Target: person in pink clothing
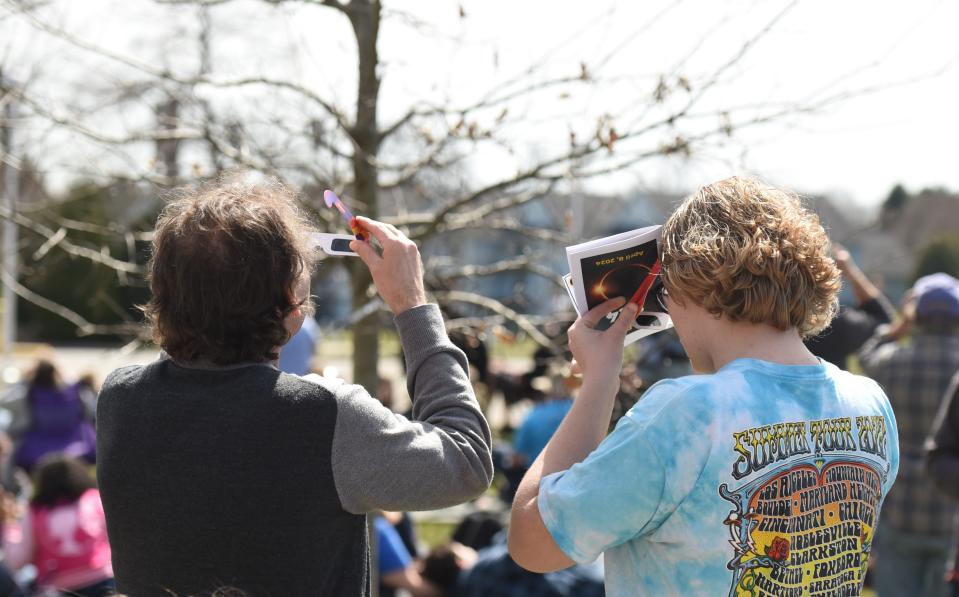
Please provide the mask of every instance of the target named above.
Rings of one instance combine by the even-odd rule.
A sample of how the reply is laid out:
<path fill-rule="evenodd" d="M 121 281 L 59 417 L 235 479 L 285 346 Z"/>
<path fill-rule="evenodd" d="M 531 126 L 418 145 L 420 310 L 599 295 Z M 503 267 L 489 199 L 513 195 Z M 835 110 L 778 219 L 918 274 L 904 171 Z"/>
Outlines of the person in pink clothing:
<path fill-rule="evenodd" d="M 36 471 L 34 493 L 27 512 L 17 520 L 8 521 L 4 526 L 3 541 L 6 564 L 15 570 L 31 563 L 37 568 L 37 588 L 44 590 L 53 589 L 72 596 L 97 597 L 115 594 L 110 548 L 103 509 L 96 484 L 84 463 L 72 457 L 56 454 L 44 458 Z"/>

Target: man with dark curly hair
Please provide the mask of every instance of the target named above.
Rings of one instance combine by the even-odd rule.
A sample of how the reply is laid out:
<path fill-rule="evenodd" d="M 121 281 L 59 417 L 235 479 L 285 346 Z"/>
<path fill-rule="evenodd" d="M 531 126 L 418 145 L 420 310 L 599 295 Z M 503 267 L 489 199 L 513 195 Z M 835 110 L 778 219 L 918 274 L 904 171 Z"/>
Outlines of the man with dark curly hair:
<path fill-rule="evenodd" d="M 661 249 L 664 301 L 697 375 L 662 381 L 652 386 L 604 440 L 618 384 L 624 337 L 636 306 L 605 332 L 593 328 L 608 313 L 622 306 L 624 298 L 613 299 L 585 314 L 570 328 L 570 348 L 584 378 L 569 414 L 521 483 L 514 502 L 509 537 L 510 551 L 519 564 L 533 571 L 557 570 L 604 554 L 607 595 L 860 595 L 882 501 L 897 475 L 898 449 L 896 425 L 888 400 L 876 382 L 843 371 L 811 355 L 801 339 L 826 327 L 835 311 L 839 278 L 823 228 L 793 195 L 751 179 L 733 178 L 705 186 L 679 206 L 663 227 Z"/>
<path fill-rule="evenodd" d="M 469 384 L 466 358 L 448 339 L 437 305 L 426 302 L 418 247 L 394 227 L 364 218 L 357 219 L 382 248 L 381 254 L 364 241 L 351 244 L 370 270 L 378 291 L 394 315 L 405 354 L 414 421 L 393 414 L 362 387 L 327 378 L 285 374 L 277 369 L 278 353 L 311 309 L 309 273 L 313 262 L 312 229 L 289 190 L 273 182 L 252 186 L 235 180 L 185 193 L 167 205 L 158 219 L 150 268 L 151 300 L 144 308 L 163 354 L 155 363 L 118 369 L 105 380 L 98 405 L 99 479 L 119 591 L 132 595 L 201 595 L 229 585 L 252 595 L 369 595 L 368 511 L 433 509 L 461 503 L 486 490 L 491 479 L 490 433 Z"/>

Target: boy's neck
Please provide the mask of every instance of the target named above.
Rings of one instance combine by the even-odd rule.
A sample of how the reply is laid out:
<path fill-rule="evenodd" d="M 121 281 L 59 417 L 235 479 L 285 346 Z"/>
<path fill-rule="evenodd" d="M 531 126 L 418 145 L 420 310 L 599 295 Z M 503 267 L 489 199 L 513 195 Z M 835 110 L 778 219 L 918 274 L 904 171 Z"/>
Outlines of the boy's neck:
<path fill-rule="evenodd" d="M 732 361 L 742 358 L 756 359 L 784 365 L 816 365 L 820 362 L 805 346 L 796 329 L 780 330 L 769 325 L 717 320 L 716 325 L 705 345 L 705 352 L 711 361 L 711 371 L 717 371 Z"/>

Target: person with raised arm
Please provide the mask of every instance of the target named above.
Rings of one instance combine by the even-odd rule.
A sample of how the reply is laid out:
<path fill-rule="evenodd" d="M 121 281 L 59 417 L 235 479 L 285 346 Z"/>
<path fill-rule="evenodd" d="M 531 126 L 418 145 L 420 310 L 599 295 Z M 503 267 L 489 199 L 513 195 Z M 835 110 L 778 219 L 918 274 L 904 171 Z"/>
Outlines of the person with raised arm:
<path fill-rule="evenodd" d="M 815 355 L 843 369 L 848 369 L 848 358 L 855 354 L 874 333 L 879 326 L 891 322 L 895 315 L 895 311 L 889 301 L 879 289 L 858 266 L 846 248 L 834 242 L 834 258 L 844 280 L 848 282 L 856 304 L 842 306 L 830 325 L 821 332 L 804 340 L 808 349 Z"/>
<path fill-rule="evenodd" d="M 119 592 L 139 596 L 205 594 L 227 585 L 251 595 L 370 595 L 367 513 L 376 510 L 426 510 L 459 504 L 487 490 L 492 476 L 489 429 L 472 392 L 465 355 L 450 342 L 437 305 L 429 303 L 424 290 L 422 264 L 416 245 L 393 226 L 361 217 L 358 222 L 383 248 L 380 254 L 367 242 L 353 241 L 353 248 L 370 270 L 380 296 L 393 313 L 405 355 L 413 421 L 392 413 L 360 386 L 314 375 L 299 377 L 277 369 L 278 352 L 311 311 L 309 276 L 313 261 L 312 228 L 298 208 L 293 193 L 278 183 L 249 184 L 230 180 L 183 194 L 166 205 L 158 220 L 149 270 L 152 296 L 145 310 L 162 353 L 157 362 L 115 370 L 104 382 L 98 405 L 98 475 Z"/>
<path fill-rule="evenodd" d="M 902 457 L 899 482 L 888 497 L 877 544 L 876 591 L 879 597 L 906 595 L 913 597 L 945 597 L 950 589 L 942 578 L 951 560 L 959 530 L 959 502 L 937 490 L 942 482 L 933 471 L 925 469 L 927 440 L 935 424 L 951 380 L 959 369 L 959 280 L 944 272 L 919 277 L 904 298 L 901 317 L 889 326 L 881 326 L 859 351 L 858 357 L 864 371 L 885 389 L 897 418 Z"/>

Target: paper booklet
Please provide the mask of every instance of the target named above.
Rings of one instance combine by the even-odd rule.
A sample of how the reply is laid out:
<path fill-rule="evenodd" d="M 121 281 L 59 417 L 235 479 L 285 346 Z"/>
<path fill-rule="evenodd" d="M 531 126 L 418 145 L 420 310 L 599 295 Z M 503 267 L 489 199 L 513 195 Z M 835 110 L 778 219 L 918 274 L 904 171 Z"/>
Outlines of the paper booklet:
<path fill-rule="evenodd" d="M 562 277 L 576 312 L 581 315 L 610 298 L 621 296 L 642 306 L 630 331 L 626 336 L 624 344 L 629 344 L 641 338 L 671 328 L 672 322 L 657 299 L 660 282 L 659 242 L 661 234 L 661 226 L 656 225 L 590 241 L 565 248 L 571 273 Z M 622 309 L 612 312 L 600 322 L 596 329 L 607 329 L 617 319 Z"/>

